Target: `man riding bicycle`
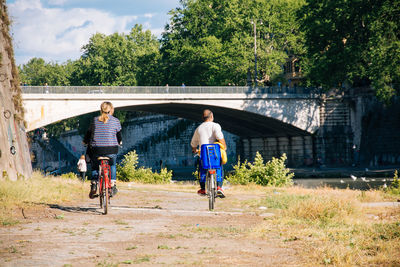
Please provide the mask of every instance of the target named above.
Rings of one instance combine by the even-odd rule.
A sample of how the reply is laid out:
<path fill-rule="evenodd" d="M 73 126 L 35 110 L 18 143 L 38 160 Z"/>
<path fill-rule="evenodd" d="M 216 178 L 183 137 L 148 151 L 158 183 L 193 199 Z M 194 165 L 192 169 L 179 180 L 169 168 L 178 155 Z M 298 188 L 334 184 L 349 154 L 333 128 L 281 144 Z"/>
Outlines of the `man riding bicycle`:
<path fill-rule="evenodd" d="M 120 121 L 116 117 L 112 116 L 114 112 L 113 105 L 109 102 L 106 101 L 101 104 L 100 109 L 101 115 L 94 118 L 84 138 L 83 143 L 89 145 L 90 149 L 90 157 L 92 165 L 91 189 L 89 195 L 90 198 L 95 198 L 96 196 L 97 187 L 96 183 L 98 179 L 99 162 L 98 157 L 102 156 L 110 158 L 109 163 L 111 170 L 111 175 L 112 195 L 117 194 L 116 181 L 116 159 L 118 151 L 118 146 L 122 144 L 121 127 Z"/>
<path fill-rule="evenodd" d="M 213 122 L 214 119 L 212 111 L 208 109 L 205 109 L 202 116 L 203 122 L 195 131 L 191 141 L 192 153 L 198 153 L 201 145 L 206 144 L 213 144 L 218 141 L 223 147 L 226 151 L 226 143 L 222 132 L 221 127 L 218 123 Z M 205 186 L 206 174 L 207 170 L 204 169 L 200 159 L 199 165 L 200 187 L 202 187 L 198 190 L 198 194 L 202 195 L 206 195 Z M 222 171 L 222 166 L 216 170 L 217 176 L 217 195 L 220 197 L 225 197 L 224 193 L 222 189 L 223 178 Z"/>

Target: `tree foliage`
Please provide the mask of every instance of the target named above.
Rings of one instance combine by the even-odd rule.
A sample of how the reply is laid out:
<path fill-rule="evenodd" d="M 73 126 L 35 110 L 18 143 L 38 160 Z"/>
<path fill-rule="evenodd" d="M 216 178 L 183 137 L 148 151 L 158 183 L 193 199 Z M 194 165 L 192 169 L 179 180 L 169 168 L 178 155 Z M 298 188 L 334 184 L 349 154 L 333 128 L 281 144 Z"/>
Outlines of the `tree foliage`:
<path fill-rule="evenodd" d="M 400 0 L 395 0 L 315 0 L 308 0 L 299 13 L 302 24 L 301 28 L 305 33 L 307 52 L 304 70 L 311 84 L 324 86 L 328 88 L 339 86 L 346 81 L 353 86 L 368 85 L 372 83 L 381 99 L 388 100 L 395 92 L 391 84 L 399 82 L 400 64 L 400 27 L 399 23 L 400 11 Z"/>
<path fill-rule="evenodd" d="M 126 85 L 130 86 L 141 85 L 151 85 L 158 84 L 157 66 L 160 58 L 159 47 L 159 43 L 149 30 L 143 32 L 142 25 L 135 25 L 128 35 L 116 33 L 107 36 L 103 34 L 97 33 L 90 38 L 89 43 L 83 46 L 83 54 L 79 60 L 75 62 L 75 67 L 71 78 L 73 85 L 97 85 L 100 83 L 103 85 Z"/>
<path fill-rule="evenodd" d="M 72 62 L 68 60 L 65 64 L 51 63 L 46 63 L 44 59 L 40 58 L 32 58 L 25 64 L 19 67 L 19 71 L 21 82 L 25 84 L 37 86 L 42 86 L 47 83 L 49 85 L 59 86 L 63 86 L 70 85 L 69 79 L 72 69 Z"/>
<path fill-rule="evenodd" d="M 162 54 L 165 67 L 165 75 L 170 84 L 179 84 L 183 82 L 189 85 L 226 85 L 230 83 L 243 85 L 247 84 L 247 72 L 254 70 L 254 33 L 252 21 L 256 23 L 258 68 L 258 79 L 265 82 L 282 73 L 282 65 L 291 53 L 303 53 L 302 40 L 295 14 L 302 5 L 303 1 L 297 0 L 273 0 L 269 1 L 259 0 L 207 0 L 203 1 L 189 0 L 181 0 L 181 6 L 170 12 L 171 19 L 162 37 Z"/>

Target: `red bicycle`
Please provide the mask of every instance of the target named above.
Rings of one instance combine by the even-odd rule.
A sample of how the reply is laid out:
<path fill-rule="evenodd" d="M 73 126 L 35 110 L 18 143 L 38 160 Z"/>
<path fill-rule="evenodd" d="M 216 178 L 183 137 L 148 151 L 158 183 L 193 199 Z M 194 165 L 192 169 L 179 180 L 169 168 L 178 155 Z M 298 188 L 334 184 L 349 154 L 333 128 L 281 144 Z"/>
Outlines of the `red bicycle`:
<path fill-rule="evenodd" d="M 104 210 L 103 215 L 107 214 L 108 210 L 108 207 L 110 203 L 111 183 L 111 169 L 109 163 L 110 158 L 106 157 L 98 157 L 99 162 L 100 160 L 99 171 L 99 179 L 98 183 L 100 207 L 101 208 L 105 209 Z"/>

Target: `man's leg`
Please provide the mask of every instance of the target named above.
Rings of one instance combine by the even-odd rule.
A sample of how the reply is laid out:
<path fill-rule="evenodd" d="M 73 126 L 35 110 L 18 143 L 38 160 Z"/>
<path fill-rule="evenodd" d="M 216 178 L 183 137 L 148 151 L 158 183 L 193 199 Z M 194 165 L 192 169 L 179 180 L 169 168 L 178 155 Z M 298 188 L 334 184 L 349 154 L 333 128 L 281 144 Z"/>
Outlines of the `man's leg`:
<path fill-rule="evenodd" d="M 217 177 L 217 196 L 218 196 L 224 199 L 225 195 L 222 188 L 223 182 L 223 175 L 224 175 L 223 171 L 223 167 L 221 166 L 220 168 L 216 169 Z"/>
<path fill-rule="evenodd" d="M 197 193 L 200 195 L 205 195 L 206 193 L 205 189 L 206 175 L 206 170 L 202 168 L 201 160 L 199 160 L 198 169 L 199 176 L 199 180 L 200 188 Z"/>

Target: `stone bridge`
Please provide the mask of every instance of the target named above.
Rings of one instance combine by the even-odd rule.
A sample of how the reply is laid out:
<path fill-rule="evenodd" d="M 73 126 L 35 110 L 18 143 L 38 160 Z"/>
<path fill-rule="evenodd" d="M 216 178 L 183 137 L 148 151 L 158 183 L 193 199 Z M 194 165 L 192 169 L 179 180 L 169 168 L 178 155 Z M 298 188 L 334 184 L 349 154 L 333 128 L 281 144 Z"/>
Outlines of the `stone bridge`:
<path fill-rule="evenodd" d="M 150 112 L 175 116 L 196 121 L 201 121 L 201 111 L 205 108 L 210 108 L 214 113 L 216 122 L 220 123 L 223 129 L 242 137 L 257 137 L 306 136 L 314 133 L 320 128 L 320 97 L 307 88 L 284 88 L 274 87 L 262 88 L 240 87 L 140 87 L 77 87 L 73 86 L 59 87 L 45 87 L 23 86 L 23 101 L 26 111 L 27 131 L 31 131 L 37 128 L 62 120 L 99 110 L 100 104 L 104 101 L 110 101 L 118 109 Z"/>

